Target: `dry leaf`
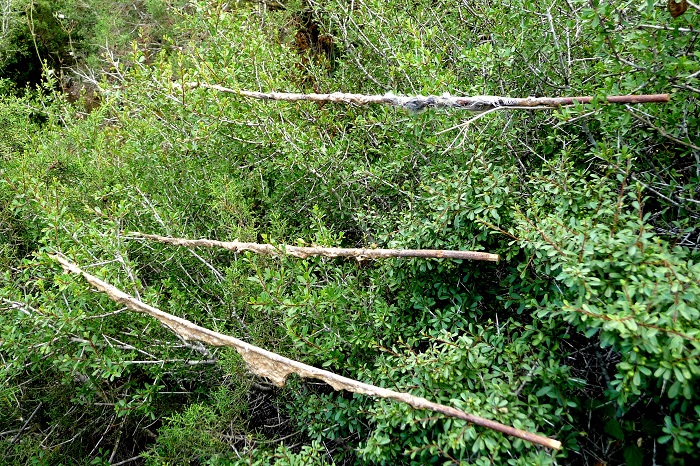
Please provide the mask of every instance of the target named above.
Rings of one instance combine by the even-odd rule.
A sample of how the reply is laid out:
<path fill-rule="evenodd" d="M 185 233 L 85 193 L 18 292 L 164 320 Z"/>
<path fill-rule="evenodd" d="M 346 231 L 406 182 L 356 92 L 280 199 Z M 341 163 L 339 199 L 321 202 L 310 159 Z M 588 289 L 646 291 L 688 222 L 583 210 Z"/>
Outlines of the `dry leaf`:
<path fill-rule="evenodd" d="M 673 18 L 676 18 L 682 15 L 688 9 L 688 5 L 687 0 L 681 0 L 680 2 L 676 2 L 676 0 L 668 0 L 668 8 L 670 13 Z"/>

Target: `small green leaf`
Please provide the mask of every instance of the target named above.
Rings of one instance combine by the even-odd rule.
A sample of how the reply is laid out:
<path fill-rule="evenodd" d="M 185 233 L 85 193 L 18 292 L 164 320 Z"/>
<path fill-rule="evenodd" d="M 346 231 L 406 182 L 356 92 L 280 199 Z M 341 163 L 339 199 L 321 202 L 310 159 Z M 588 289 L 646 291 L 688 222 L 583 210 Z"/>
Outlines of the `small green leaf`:
<path fill-rule="evenodd" d="M 675 398 L 678 394 L 681 386 L 680 381 L 676 381 L 669 389 L 668 394 L 669 398 Z"/>
<path fill-rule="evenodd" d="M 606 423 L 604 427 L 605 432 L 611 436 L 619 440 L 624 440 L 624 434 L 622 429 L 618 420 L 613 418 Z"/>
<path fill-rule="evenodd" d="M 639 447 L 635 445 L 629 445 L 624 448 L 623 453 L 624 459 L 625 457 L 626 466 L 642 466 L 643 462 L 643 454 Z"/>

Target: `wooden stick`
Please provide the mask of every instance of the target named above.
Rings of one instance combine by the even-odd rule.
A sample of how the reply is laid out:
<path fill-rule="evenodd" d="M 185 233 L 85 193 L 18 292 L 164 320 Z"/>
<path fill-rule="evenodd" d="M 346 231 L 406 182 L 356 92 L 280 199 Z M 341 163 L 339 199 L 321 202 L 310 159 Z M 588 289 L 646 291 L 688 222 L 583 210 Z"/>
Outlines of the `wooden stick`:
<path fill-rule="evenodd" d="M 238 339 L 199 326 L 189 321 L 167 313 L 140 301 L 113 286 L 82 270 L 76 265 L 59 255 L 49 256 L 60 263 L 65 271 L 80 275 L 89 283 L 100 291 L 105 293 L 109 298 L 133 311 L 147 314 L 157 319 L 185 340 L 196 340 L 215 346 L 223 346 L 234 347 L 243 358 L 252 372 L 259 376 L 268 378 L 278 386 L 283 386 L 289 374 L 296 373 L 301 377 L 322 380 L 337 390 L 345 390 L 355 393 L 389 399 L 407 404 L 417 409 L 433 410 L 446 416 L 459 419 L 537 444 L 553 449 L 561 449 L 561 442 L 550 438 L 518 429 L 448 406 L 432 402 L 424 398 L 383 388 L 338 375 L 329 371 L 313 367 L 255 346 Z"/>
<path fill-rule="evenodd" d="M 537 97 L 515 98 L 485 95 L 481 96 L 465 97 L 453 96 L 448 93 L 438 96 L 434 95 L 402 96 L 387 93 L 383 95 L 372 95 L 345 93 L 338 92 L 326 94 L 308 93 L 310 94 L 274 92 L 262 92 L 238 90 L 212 84 L 191 82 L 185 85 L 190 88 L 200 87 L 256 99 L 282 101 L 297 101 L 330 102 L 361 105 L 374 104 L 380 104 L 400 107 L 413 112 L 420 112 L 429 108 L 460 109 L 475 112 L 482 112 L 495 109 L 542 108 L 553 108 L 563 106 L 572 105 L 577 102 L 583 104 L 592 102 L 594 97 L 590 96 L 568 97 Z M 665 103 L 670 101 L 670 94 L 654 94 L 652 95 L 634 95 L 606 96 L 604 103 Z M 179 83 L 174 83 L 173 87 L 180 87 Z"/>
<path fill-rule="evenodd" d="M 300 258 L 306 258 L 310 256 L 341 257 L 354 257 L 358 260 L 397 257 L 458 259 L 477 260 L 499 262 L 500 256 L 496 254 L 474 251 L 443 250 L 407 249 L 374 249 L 352 248 L 322 247 L 315 246 L 305 247 L 286 245 L 277 246 L 269 244 L 263 244 L 233 241 L 227 242 L 205 239 L 194 240 L 181 238 L 166 237 L 158 235 L 135 232 L 130 234 L 136 237 L 142 237 L 163 243 L 191 248 L 198 247 L 214 248 L 219 247 L 233 252 L 250 251 L 260 254 L 275 255 L 289 255 Z"/>

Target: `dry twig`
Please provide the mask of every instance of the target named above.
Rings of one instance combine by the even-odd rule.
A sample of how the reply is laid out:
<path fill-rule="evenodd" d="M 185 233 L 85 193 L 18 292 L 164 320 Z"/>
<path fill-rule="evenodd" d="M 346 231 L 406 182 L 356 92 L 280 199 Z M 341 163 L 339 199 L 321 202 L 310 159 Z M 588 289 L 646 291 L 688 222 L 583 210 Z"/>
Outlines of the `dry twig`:
<path fill-rule="evenodd" d="M 191 82 L 184 87 L 195 88 L 199 87 L 256 99 L 282 101 L 299 101 L 328 102 L 363 105 L 372 104 L 380 104 L 404 108 L 412 112 L 420 112 L 429 108 L 450 109 L 459 109 L 474 112 L 482 112 L 495 109 L 540 108 L 552 108 L 570 105 L 577 103 L 584 104 L 591 103 L 595 97 L 590 96 L 568 97 L 538 97 L 516 98 L 486 95 L 469 97 L 453 96 L 448 93 L 438 96 L 434 95 L 400 96 L 389 92 L 382 95 L 373 95 L 342 93 L 318 94 L 314 93 L 304 94 L 299 93 L 265 92 L 238 90 L 214 84 Z M 651 95 L 635 95 L 607 96 L 605 102 L 610 103 L 664 103 L 670 100 L 670 94 L 655 94 Z M 174 83 L 173 88 L 182 88 L 180 84 Z"/>
<path fill-rule="evenodd" d="M 550 438 L 525 431 L 468 413 L 456 408 L 432 402 L 424 398 L 383 388 L 338 375 L 329 371 L 316 368 L 252 345 L 241 340 L 196 325 L 189 321 L 167 313 L 140 301 L 81 269 L 76 265 L 59 255 L 49 256 L 60 263 L 65 271 L 80 275 L 89 283 L 114 301 L 125 306 L 133 311 L 147 314 L 157 319 L 184 340 L 195 340 L 215 346 L 226 346 L 235 348 L 245 361 L 252 372 L 259 376 L 268 378 L 278 386 L 283 386 L 290 373 L 295 373 L 304 378 L 311 378 L 324 381 L 336 390 L 345 390 L 355 393 L 389 399 L 408 404 L 414 408 L 431 410 L 447 416 L 459 419 L 553 449 L 561 449 L 561 442 Z"/>
<path fill-rule="evenodd" d="M 303 247 L 287 245 L 278 245 L 251 243 L 234 241 L 228 242 L 206 239 L 193 240 L 189 239 L 166 237 L 157 235 L 134 232 L 132 237 L 142 237 L 163 243 L 191 248 L 195 247 L 220 248 L 235 252 L 249 251 L 260 254 L 273 255 L 289 255 L 303 259 L 312 256 L 339 257 L 354 257 L 359 260 L 397 257 L 458 259 L 477 260 L 499 262 L 500 255 L 474 251 L 412 249 L 376 249 L 323 247 L 315 246 Z"/>

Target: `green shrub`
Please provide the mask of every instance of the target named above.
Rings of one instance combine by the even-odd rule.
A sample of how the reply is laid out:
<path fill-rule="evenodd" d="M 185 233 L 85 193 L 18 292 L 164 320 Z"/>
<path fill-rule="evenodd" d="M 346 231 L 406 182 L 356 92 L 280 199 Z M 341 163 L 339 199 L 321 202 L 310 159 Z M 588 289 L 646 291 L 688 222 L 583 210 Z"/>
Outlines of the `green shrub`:
<path fill-rule="evenodd" d="M 95 53 L 95 37 L 115 39 L 106 80 L 100 83 L 100 106 L 88 114 L 55 92 L 57 75 L 45 74 L 44 92 L 25 96 L 1 83 L 0 192 L 0 352 L 4 385 L 0 390 L 0 432 L 19 430 L 38 405 L 38 412 L 15 444 L 3 436 L 0 447 L 10 463 L 64 463 L 121 461 L 142 453 L 150 463 L 266 464 L 383 463 L 549 464 L 604 461 L 631 464 L 693 461 L 698 448 L 698 302 L 697 117 L 696 14 L 671 19 L 664 5 L 649 2 L 636 8 L 605 2 L 379 2 L 288 2 L 284 5 L 219 2 L 149 2 L 106 6 L 35 1 L 36 33 L 49 58 L 74 46 L 78 60 Z M 240 358 L 231 351 L 185 344 L 144 316 L 129 314 L 75 277 L 62 274 L 45 253 L 61 251 L 88 270 L 149 303 L 203 325 L 349 377 L 408 392 L 562 440 L 565 450 L 552 453 L 483 429 L 390 402 L 333 392 L 326 386 L 293 378 L 283 391 L 247 379 Z M 479 116 L 431 110 L 415 115 L 391 108 L 256 101 L 202 87 L 189 88 L 190 81 L 251 90 L 538 95 L 591 94 L 597 101 L 556 111 L 501 111 Z M 500 254 L 501 263 L 435 260 L 361 261 L 323 258 L 291 259 L 174 248 L 131 238 L 130 231 L 275 243 L 482 250 Z M 604 94 L 671 91 L 671 104 L 618 107 L 602 104 Z M 264 417 L 274 415 L 291 436 L 265 430 Z M 16 54 L 36 52 L 26 31 Z M 133 14 L 141 15 L 148 26 L 135 33 Z M 11 30 L 18 35 L 26 24 L 14 16 Z M 2 36 L 0 48 L 12 46 L 12 36 Z M 61 19 L 78 22 L 70 34 Z"/>

